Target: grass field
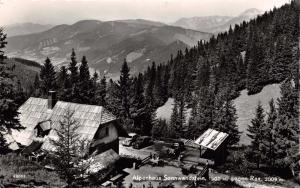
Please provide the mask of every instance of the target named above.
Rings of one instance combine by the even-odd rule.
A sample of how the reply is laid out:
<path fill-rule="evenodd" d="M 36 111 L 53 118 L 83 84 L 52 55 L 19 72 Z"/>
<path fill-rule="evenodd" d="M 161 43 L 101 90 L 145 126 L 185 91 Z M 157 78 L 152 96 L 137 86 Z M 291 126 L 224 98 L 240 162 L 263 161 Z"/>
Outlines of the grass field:
<path fill-rule="evenodd" d="M 240 143 L 246 145 L 250 143 L 250 138 L 246 135 L 248 126 L 249 125 L 251 124 L 251 119 L 254 118 L 255 114 L 255 110 L 259 101 L 261 101 L 261 103 L 265 111 L 265 112 L 269 110 L 269 101 L 273 98 L 274 100 L 280 97 L 280 84 L 271 84 L 273 85 L 269 85 L 265 86 L 261 92 L 257 94 L 253 95 L 247 95 L 247 90 L 242 90 L 240 96 L 234 100 L 234 104 L 236 108 L 238 117 L 237 124 L 239 127 L 239 131 L 243 132 L 242 133 L 241 136 Z"/>
<path fill-rule="evenodd" d="M 250 143 L 250 141 L 246 134 L 247 133 L 246 131 L 248 126 L 251 122 L 251 120 L 254 116 L 255 109 L 258 103 L 258 101 L 261 101 L 261 103 L 265 111 L 269 110 L 268 102 L 273 98 L 274 100 L 280 97 L 280 84 L 271 84 L 273 85 L 269 85 L 265 86 L 261 92 L 257 94 L 253 95 L 249 95 L 247 94 L 247 90 L 242 90 L 239 97 L 234 100 L 234 104 L 236 108 L 238 117 L 237 124 L 239 128 L 239 132 L 240 130 L 242 132 L 241 136 L 240 143 L 246 145 Z M 166 119 L 168 122 L 170 119 L 174 103 L 174 99 L 170 98 L 169 98 L 167 102 L 162 106 L 157 109 L 156 114 L 157 118 Z M 188 119 L 190 115 L 190 108 L 187 112 L 187 117 Z"/>

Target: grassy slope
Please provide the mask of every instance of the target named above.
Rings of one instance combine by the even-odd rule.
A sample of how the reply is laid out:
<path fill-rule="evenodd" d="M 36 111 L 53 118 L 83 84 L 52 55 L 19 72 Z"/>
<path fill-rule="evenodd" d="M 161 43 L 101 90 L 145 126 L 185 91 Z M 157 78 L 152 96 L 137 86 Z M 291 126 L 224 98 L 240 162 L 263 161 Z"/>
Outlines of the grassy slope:
<path fill-rule="evenodd" d="M 36 65 L 31 65 L 25 62 L 21 62 L 14 59 L 8 59 L 6 60 L 6 64 L 4 64 L 4 66 L 11 67 L 15 64 L 15 68 L 12 73 L 16 75 L 18 80 L 20 80 L 21 84 L 24 89 L 28 89 L 30 85 L 32 85 L 34 81 L 36 73 L 37 74 L 39 74 L 41 68 Z M 2 66 L 1 64 L 0 66 Z"/>
<path fill-rule="evenodd" d="M 157 109 L 156 111 L 156 115 L 157 119 L 166 119 L 169 123 L 169 121 L 171 117 L 172 112 L 174 104 L 174 100 L 173 98 L 169 98 L 165 104 Z M 190 108 L 186 110 L 186 115 L 187 121 L 189 120 L 191 112 L 191 108 Z"/>
<path fill-rule="evenodd" d="M 239 124 L 239 129 L 242 133 L 240 143 L 243 144 L 249 144 L 250 142 L 249 138 L 246 134 L 246 130 L 249 124 L 251 124 L 251 119 L 254 118 L 255 114 L 255 110 L 259 101 L 261 101 L 261 103 L 265 111 L 269 111 L 269 101 L 270 101 L 272 97 L 274 100 L 280 97 L 280 84 L 271 84 L 273 85 L 269 85 L 265 86 L 261 92 L 257 94 L 253 95 L 247 95 L 247 90 L 242 90 L 240 96 L 234 100 L 234 104 L 237 110 L 238 119 L 237 122 L 238 126 Z"/>
<path fill-rule="evenodd" d="M 240 143 L 243 144 L 249 144 L 250 142 L 249 138 L 246 134 L 246 130 L 248 126 L 251 122 L 251 120 L 254 116 L 255 109 L 258 103 L 258 101 L 261 101 L 263 108 L 268 112 L 269 108 L 268 104 L 271 99 L 272 98 L 276 99 L 281 96 L 280 95 L 280 87 L 279 89 L 280 84 L 271 84 L 273 85 L 269 85 L 265 86 L 261 92 L 257 94 L 253 95 L 247 95 L 247 90 L 242 90 L 240 96 L 234 100 L 234 104 L 237 110 L 237 114 L 238 118 L 237 123 L 239 127 L 239 130 L 242 132 L 241 137 Z M 170 119 L 174 103 L 174 99 L 170 98 L 169 98 L 167 102 L 162 106 L 157 109 L 156 114 L 157 118 L 166 119 L 168 122 Z M 189 118 L 189 116 L 190 112 L 188 109 L 187 113 Z"/>

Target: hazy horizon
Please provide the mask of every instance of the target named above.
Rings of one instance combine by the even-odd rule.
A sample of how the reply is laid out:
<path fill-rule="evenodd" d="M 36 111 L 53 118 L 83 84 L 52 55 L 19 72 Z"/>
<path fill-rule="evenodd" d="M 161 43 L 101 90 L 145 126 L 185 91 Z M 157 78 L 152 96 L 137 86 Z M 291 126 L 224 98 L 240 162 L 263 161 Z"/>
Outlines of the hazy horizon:
<path fill-rule="evenodd" d="M 60 24 L 72 24 L 81 20 L 96 20 L 105 21 L 131 19 L 143 19 L 167 23 L 173 22 L 183 17 L 208 16 L 218 15 L 223 16 L 236 16 L 249 9 L 253 8 L 265 11 L 272 9 L 274 7 L 278 7 L 290 1 L 288 0 L 263 0 L 265 1 L 257 0 L 206 0 L 0 0 L 0 12 L 2 13 L 2 17 L 0 21 L 0 25 L 10 25 L 24 23 L 31 23 L 57 25 Z"/>

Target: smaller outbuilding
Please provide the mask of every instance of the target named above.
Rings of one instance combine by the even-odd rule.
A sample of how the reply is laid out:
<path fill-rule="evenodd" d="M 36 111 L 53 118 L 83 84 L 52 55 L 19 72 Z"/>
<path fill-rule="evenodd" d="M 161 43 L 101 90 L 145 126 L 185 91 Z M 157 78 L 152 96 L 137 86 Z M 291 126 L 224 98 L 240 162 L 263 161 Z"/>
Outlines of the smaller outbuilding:
<path fill-rule="evenodd" d="M 215 130 L 210 128 L 211 129 L 206 130 L 200 137 L 198 137 L 194 143 L 198 145 L 199 146 L 200 154 L 200 161 L 204 161 L 202 162 L 208 161 L 205 163 L 209 163 L 213 162 L 216 165 L 224 162 L 226 158 L 227 143 L 227 139 L 229 135 L 226 133 Z"/>

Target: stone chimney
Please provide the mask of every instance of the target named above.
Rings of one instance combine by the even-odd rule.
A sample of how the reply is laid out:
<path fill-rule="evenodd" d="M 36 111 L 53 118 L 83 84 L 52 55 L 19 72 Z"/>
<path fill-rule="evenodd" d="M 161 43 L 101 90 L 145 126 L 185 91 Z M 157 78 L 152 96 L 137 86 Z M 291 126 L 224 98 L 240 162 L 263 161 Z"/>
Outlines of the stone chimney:
<path fill-rule="evenodd" d="M 48 109 L 53 109 L 53 108 L 55 105 L 57 101 L 56 95 L 56 91 L 49 91 L 48 94 Z"/>

